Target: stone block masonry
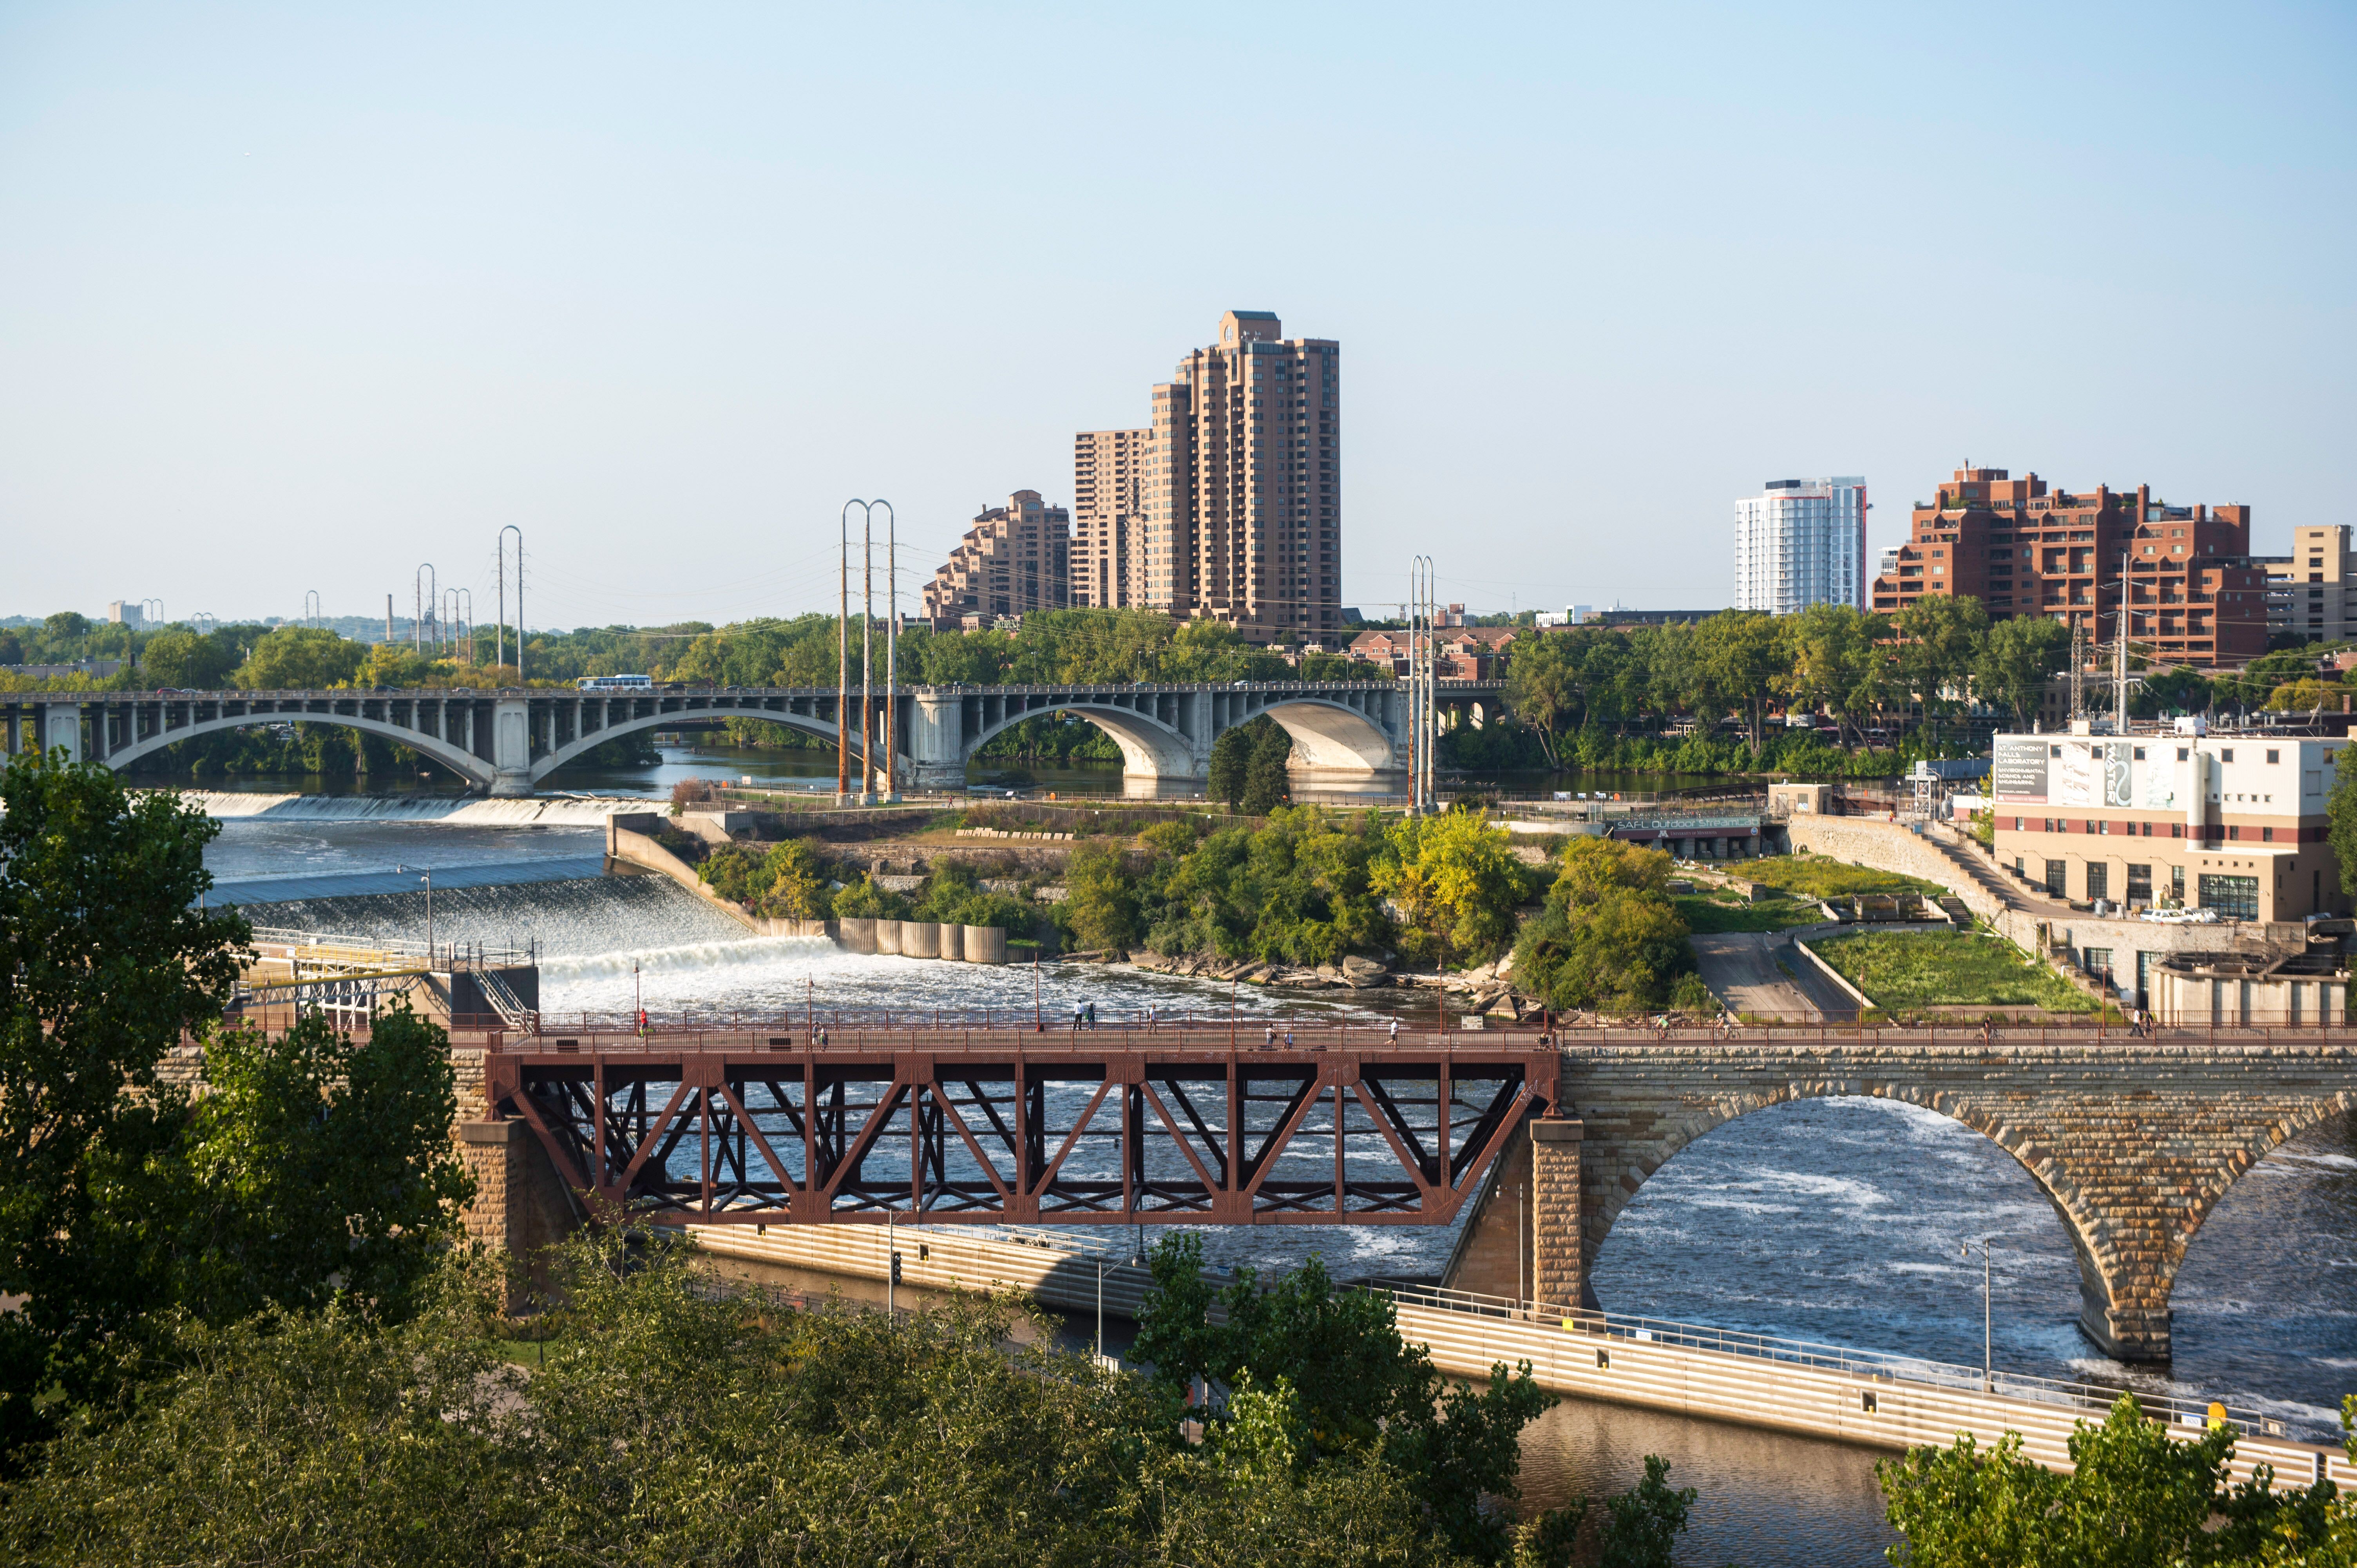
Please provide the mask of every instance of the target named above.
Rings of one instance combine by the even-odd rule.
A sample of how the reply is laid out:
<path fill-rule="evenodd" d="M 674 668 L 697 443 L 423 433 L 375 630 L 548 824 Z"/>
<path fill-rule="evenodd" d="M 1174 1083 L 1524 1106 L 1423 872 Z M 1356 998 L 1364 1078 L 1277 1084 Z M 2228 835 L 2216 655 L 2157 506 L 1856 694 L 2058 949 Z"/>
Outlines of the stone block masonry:
<path fill-rule="evenodd" d="M 2330 1115 L 2357 1108 L 2357 1047 L 2338 1043 L 2241 1046 L 2090 1039 L 2071 1043 L 1866 1040 L 1854 1045 L 1758 1043 L 1615 1047 L 1566 1057 L 1560 1120 L 1534 1119 L 1472 1219 L 1447 1278 L 1449 1287 L 1512 1296 L 1505 1281 L 1531 1278 L 1534 1299 L 1563 1306 L 1598 1307 L 1587 1276 L 1618 1217 L 1649 1177 L 1695 1139 L 1740 1116 L 1800 1099 L 1857 1096 L 1896 1099 L 1941 1112 L 1992 1139 L 2017 1159 L 2056 1208 L 2081 1263 L 2083 1331 L 2107 1354 L 2123 1360 L 2167 1359 L 2169 1350 L 2169 1294 L 2187 1244 L 2231 1184 L 2286 1139 Z M 1487 1210 L 1514 1203 L 1525 1179 L 1533 1218 L 1526 1226 Z"/>

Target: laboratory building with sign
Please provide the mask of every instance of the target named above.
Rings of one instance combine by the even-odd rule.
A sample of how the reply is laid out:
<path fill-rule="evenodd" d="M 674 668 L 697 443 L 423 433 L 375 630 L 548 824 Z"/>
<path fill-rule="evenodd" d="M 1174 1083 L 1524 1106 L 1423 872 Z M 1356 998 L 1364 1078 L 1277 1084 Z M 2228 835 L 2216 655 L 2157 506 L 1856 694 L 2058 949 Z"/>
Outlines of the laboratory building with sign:
<path fill-rule="evenodd" d="M 1990 790 L 1997 861 L 2047 897 L 2109 913 L 2163 908 L 2213 911 L 2218 919 L 2297 922 L 2315 914 L 2345 914 L 2351 908 L 2328 838 L 2326 811 L 2345 739 L 2264 735 L 2093 734 L 2083 727 L 2075 734 L 2000 735 L 1994 743 Z"/>

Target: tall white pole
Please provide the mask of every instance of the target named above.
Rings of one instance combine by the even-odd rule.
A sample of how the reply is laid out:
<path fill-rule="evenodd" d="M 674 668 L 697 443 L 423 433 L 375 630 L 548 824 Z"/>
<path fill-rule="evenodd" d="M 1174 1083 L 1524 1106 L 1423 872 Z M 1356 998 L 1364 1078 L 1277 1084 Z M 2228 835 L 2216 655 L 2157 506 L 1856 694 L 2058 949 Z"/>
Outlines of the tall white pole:
<path fill-rule="evenodd" d="M 885 506 L 888 515 L 888 592 L 886 709 L 882 716 L 886 779 L 884 791 L 887 803 L 898 800 L 897 757 L 897 631 L 898 618 L 897 583 L 897 519 L 889 501 L 880 499 L 872 504 Z"/>
<path fill-rule="evenodd" d="M 872 718 L 872 635 L 873 629 L 872 513 L 864 512 L 863 535 L 863 663 L 861 687 L 862 700 L 860 752 L 862 769 L 859 798 L 862 804 L 874 804 L 874 782 Z"/>

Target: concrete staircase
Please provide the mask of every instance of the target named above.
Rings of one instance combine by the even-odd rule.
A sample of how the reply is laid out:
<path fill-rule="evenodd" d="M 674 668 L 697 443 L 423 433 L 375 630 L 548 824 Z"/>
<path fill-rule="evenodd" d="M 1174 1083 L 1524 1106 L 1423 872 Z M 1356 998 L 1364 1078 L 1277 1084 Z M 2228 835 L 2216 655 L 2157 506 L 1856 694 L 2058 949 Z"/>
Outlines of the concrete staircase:
<path fill-rule="evenodd" d="M 1959 874 L 2000 909 L 2020 911 L 2031 908 L 2030 899 L 2008 885 L 2002 872 L 1977 844 L 1958 843 L 1944 831 L 1937 827 L 1923 835 L 1926 843 L 1958 869 Z"/>

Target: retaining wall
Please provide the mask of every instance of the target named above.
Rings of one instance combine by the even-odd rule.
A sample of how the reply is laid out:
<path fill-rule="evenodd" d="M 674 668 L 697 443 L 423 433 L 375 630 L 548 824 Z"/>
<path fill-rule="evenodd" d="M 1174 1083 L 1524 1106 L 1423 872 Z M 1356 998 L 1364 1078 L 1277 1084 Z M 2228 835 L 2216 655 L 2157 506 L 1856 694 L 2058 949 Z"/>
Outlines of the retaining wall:
<path fill-rule="evenodd" d="M 1460 1378 L 1485 1378 L 1495 1364 L 1529 1360 L 1535 1381 L 1554 1392 L 1900 1452 L 1917 1444 L 1947 1445 L 1962 1432 L 1990 1448 L 2008 1431 L 2020 1432 L 2028 1456 L 2058 1471 L 2070 1469 L 2067 1444 L 2074 1420 L 2100 1421 L 2102 1411 L 1890 1378 L 1867 1369 L 1847 1370 L 1575 1330 L 1561 1317 L 1521 1318 L 1452 1311 L 1401 1302 L 1395 1315 L 1404 1339 L 1425 1346 L 1440 1371 Z M 874 1225 L 795 1226 L 756 1230 L 744 1226 L 690 1228 L 700 1245 L 715 1255 L 867 1279 L 887 1278 L 891 1250 L 900 1251 L 904 1284 L 937 1290 L 1014 1289 L 1086 1321 L 1101 1300 L 1107 1315 L 1135 1318 L 1152 1277 L 1146 1269 L 1065 1250 L 957 1233 L 947 1228 L 886 1229 Z M 2233 1479 L 2249 1480 L 2255 1464 L 2273 1465 L 2279 1486 L 2302 1488 L 2324 1472 L 2344 1487 L 2357 1482 L 2357 1469 L 2340 1452 L 2277 1438 L 2244 1437 L 2231 1462 Z M 2198 1429 L 2172 1428 L 2172 1434 L 2191 1437 Z"/>

